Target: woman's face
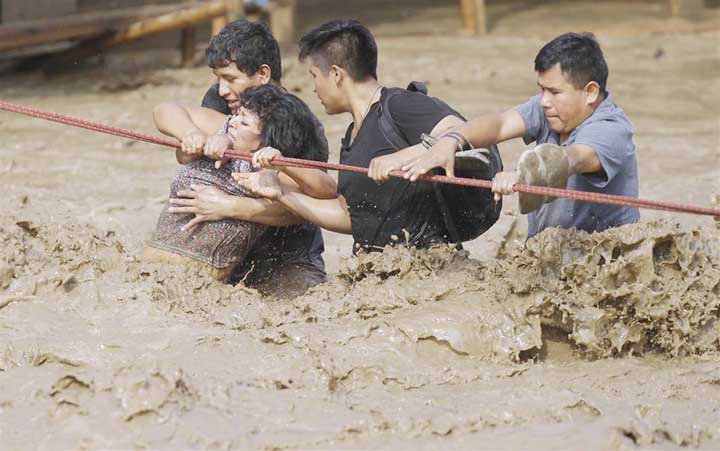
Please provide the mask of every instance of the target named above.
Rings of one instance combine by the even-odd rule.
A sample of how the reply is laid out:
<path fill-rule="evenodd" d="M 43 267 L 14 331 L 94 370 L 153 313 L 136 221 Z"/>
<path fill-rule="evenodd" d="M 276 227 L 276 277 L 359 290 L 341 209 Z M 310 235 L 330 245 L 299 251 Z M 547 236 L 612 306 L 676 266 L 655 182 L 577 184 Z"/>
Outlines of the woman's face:
<path fill-rule="evenodd" d="M 243 152 L 254 152 L 260 147 L 261 141 L 261 132 L 260 121 L 257 115 L 253 112 L 241 107 L 236 115 L 229 121 L 228 134 L 233 141 L 235 150 Z"/>

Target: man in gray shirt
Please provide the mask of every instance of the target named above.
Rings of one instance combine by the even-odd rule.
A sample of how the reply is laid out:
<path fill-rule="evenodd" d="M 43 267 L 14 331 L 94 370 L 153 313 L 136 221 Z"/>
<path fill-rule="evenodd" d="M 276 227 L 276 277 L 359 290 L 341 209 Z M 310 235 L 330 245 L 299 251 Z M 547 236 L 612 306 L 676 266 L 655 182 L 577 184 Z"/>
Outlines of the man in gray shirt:
<path fill-rule="evenodd" d="M 428 153 L 409 162 L 401 160 L 401 156 L 392 161 L 382 162 L 389 168 L 407 171 L 406 178 L 412 180 L 436 167 L 444 168 L 448 175 L 453 175 L 455 150 L 463 146 L 485 147 L 514 138 L 522 137 L 526 143 L 555 144 L 560 146 L 566 158 L 570 175 L 567 182 L 568 189 L 638 197 L 638 173 L 632 126 L 626 115 L 613 101 L 606 89 L 608 68 L 599 45 L 592 34 L 567 33 L 554 39 L 542 48 L 535 59 L 535 68 L 541 93 L 527 102 L 501 113 L 483 115 L 453 129 L 453 133 L 439 140 Z M 602 204 L 566 199 L 556 199 L 531 212 L 528 219 L 528 238 L 549 227 L 575 228 L 591 232 L 639 221 L 638 208 Z M 513 193 L 512 187 L 521 177 L 520 171 L 497 173 L 492 186 L 497 198 Z"/>

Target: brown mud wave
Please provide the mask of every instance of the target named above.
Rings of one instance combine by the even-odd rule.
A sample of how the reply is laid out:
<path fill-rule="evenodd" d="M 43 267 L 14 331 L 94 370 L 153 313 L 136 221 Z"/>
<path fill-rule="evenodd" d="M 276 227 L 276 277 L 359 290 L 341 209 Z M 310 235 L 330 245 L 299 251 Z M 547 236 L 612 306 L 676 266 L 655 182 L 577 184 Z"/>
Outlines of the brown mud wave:
<path fill-rule="evenodd" d="M 491 263 L 483 264 L 470 259 L 465 252 L 441 246 L 427 251 L 390 247 L 382 253 L 362 254 L 348 260 L 334 279 L 292 300 L 262 298 L 255 290 L 216 283 L 209 275 L 191 268 L 143 264 L 127 251 L 128 245 L 113 233 L 77 223 L 46 225 L 7 216 L 0 221 L 1 260 L 0 271 L 0 306 L 37 298 L 58 299 L 77 297 L 122 303 L 145 299 L 173 314 L 238 331 L 246 331 L 265 340 L 283 342 L 298 336 L 312 337 L 318 328 L 341 342 L 350 340 L 352 334 L 379 335 L 392 342 L 395 335 L 406 342 L 434 341 L 457 354 L 495 360 L 518 359 L 543 348 L 543 330 L 559 329 L 576 349 L 592 357 L 653 353 L 671 356 L 695 354 L 720 350 L 720 243 L 716 234 L 708 230 L 687 230 L 662 222 L 631 225 L 595 234 L 551 228 L 526 243 L 525 248 L 502 255 Z"/>

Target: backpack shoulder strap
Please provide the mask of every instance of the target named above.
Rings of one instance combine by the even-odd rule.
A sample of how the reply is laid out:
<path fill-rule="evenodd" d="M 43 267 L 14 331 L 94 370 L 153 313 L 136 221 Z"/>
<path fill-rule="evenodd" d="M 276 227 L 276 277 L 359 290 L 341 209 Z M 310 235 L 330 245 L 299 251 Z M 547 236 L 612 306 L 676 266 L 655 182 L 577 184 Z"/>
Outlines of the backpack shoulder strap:
<path fill-rule="evenodd" d="M 380 106 L 378 110 L 379 118 L 379 128 L 384 138 L 398 151 L 411 145 L 401 132 L 397 126 L 389 106 L 391 98 L 404 92 L 418 92 L 427 96 L 427 88 L 423 83 L 414 81 L 409 84 L 407 89 L 397 88 L 390 88 L 384 98 L 382 98 Z M 460 236 L 452 218 L 452 216 L 439 185 L 434 183 L 434 190 L 437 203 L 449 236 L 453 243 L 458 243 L 460 250 L 462 247 L 460 244 Z M 433 98 L 437 103 L 442 101 Z"/>
<path fill-rule="evenodd" d="M 401 88 L 388 88 L 386 95 L 382 97 L 377 113 L 379 117 L 378 121 L 381 134 L 393 147 L 396 150 L 402 149 L 408 147 L 410 144 L 398 127 L 394 119 L 390 106 L 390 102 L 392 98 L 403 93 L 405 90 Z"/>

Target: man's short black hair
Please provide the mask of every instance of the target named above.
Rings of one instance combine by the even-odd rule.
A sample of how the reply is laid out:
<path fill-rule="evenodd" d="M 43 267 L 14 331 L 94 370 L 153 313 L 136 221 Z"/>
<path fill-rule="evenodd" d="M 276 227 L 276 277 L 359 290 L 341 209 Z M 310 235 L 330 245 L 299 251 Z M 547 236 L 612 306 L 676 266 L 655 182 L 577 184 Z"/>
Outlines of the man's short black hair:
<path fill-rule="evenodd" d="M 608 67 L 599 44 L 592 33 L 567 33 L 557 37 L 548 43 L 540 50 L 535 59 L 535 70 L 539 73 L 544 72 L 559 63 L 562 71 L 577 89 L 582 89 L 587 83 L 594 81 L 598 83 L 603 98 L 607 95 L 606 86 L 608 75 Z"/>
<path fill-rule="evenodd" d="M 326 23 L 304 35 L 299 42 L 300 49 L 299 58 L 302 62 L 308 57 L 320 57 L 318 62 L 322 64 L 325 71 L 329 70 L 330 66 L 335 65 L 344 69 L 356 81 L 363 81 L 371 77 L 377 80 L 377 56 L 378 52 L 376 42 L 370 31 L 356 20 L 335 20 Z"/>
<path fill-rule="evenodd" d="M 326 146 L 321 140 L 313 114 L 303 101 L 276 85 L 269 84 L 246 89 L 240 96 L 240 100 L 242 107 L 258 115 L 261 129 L 261 147 L 270 146 L 280 150 L 284 157 L 301 158 L 319 161 L 327 161 L 328 156 Z"/>
<path fill-rule="evenodd" d="M 213 37 L 206 51 L 208 66 L 214 69 L 227 66 L 234 62 L 239 70 L 249 76 L 255 74 L 263 64 L 268 65 L 271 71 L 271 78 L 279 83 L 281 76 L 281 57 L 278 43 L 265 23 L 261 22 L 251 22 L 244 19 L 240 19 L 230 23 L 221 30 L 217 35 Z"/>

